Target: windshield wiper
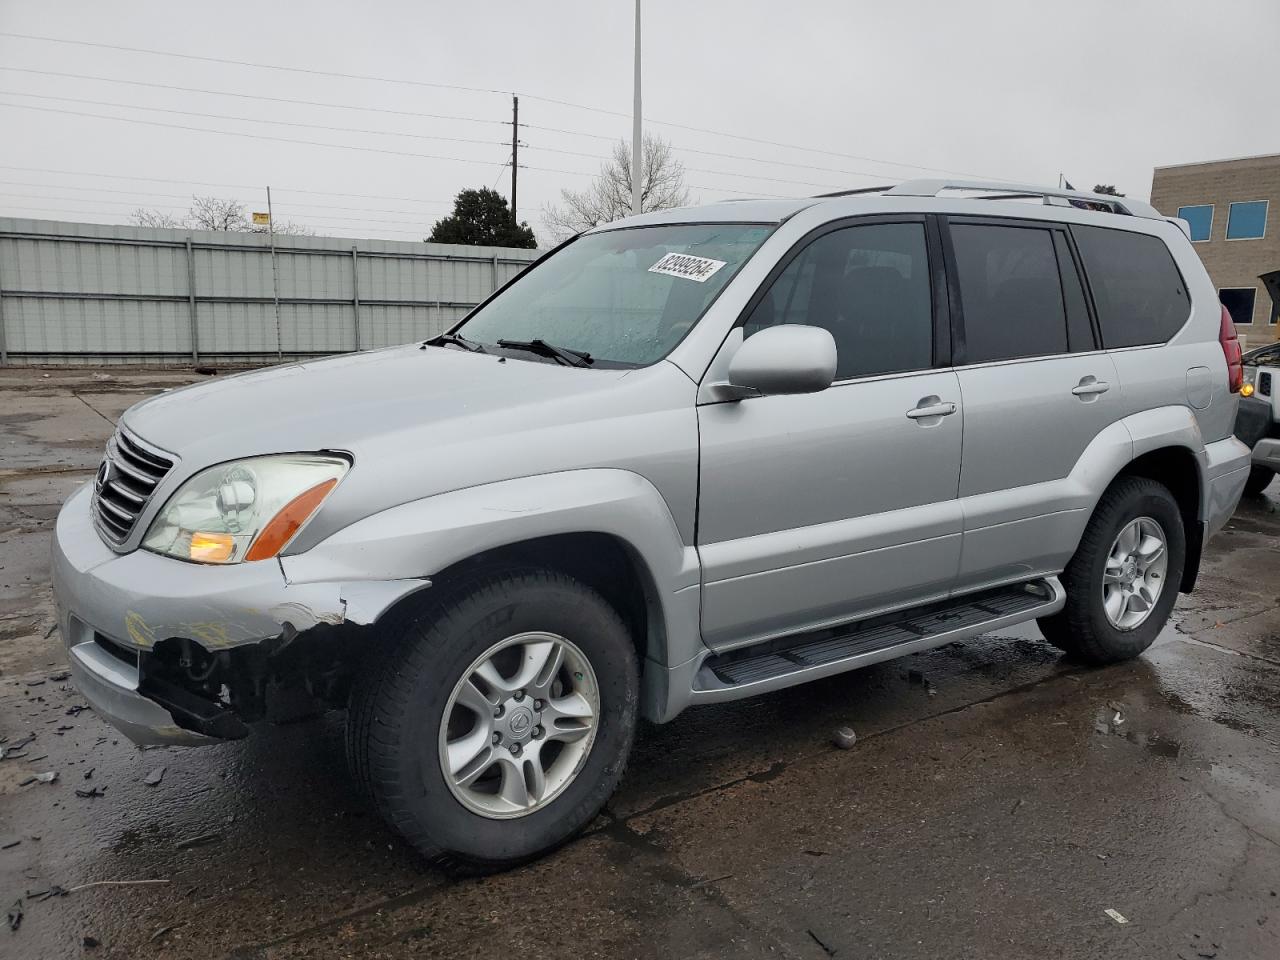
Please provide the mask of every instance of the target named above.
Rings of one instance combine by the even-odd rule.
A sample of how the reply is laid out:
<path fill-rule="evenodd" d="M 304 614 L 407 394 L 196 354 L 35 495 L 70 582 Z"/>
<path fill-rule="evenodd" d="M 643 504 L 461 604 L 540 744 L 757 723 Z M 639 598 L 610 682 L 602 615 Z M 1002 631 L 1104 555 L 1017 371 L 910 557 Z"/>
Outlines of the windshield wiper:
<path fill-rule="evenodd" d="M 443 333 L 423 342 L 421 349 L 425 349 L 428 346 L 446 346 L 450 345 L 459 347 L 470 352 L 486 352 L 481 344 L 454 333 Z"/>
<path fill-rule="evenodd" d="M 592 364 L 593 360 L 590 354 L 586 352 L 555 346 L 539 338 L 525 341 L 501 339 L 497 341 L 497 345 L 504 348 L 524 350 L 552 358 L 567 365 L 578 367 L 584 367 Z"/>

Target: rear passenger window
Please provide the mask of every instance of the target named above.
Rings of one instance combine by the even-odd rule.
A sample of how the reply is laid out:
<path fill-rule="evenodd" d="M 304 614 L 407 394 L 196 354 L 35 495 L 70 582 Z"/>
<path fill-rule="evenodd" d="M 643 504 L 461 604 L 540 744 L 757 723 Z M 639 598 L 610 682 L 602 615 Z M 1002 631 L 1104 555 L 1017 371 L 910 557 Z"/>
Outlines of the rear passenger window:
<path fill-rule="evenodd" d="M 848 227 L 824 234 L 804 248 L 774 281 L 743 324 L 745 338 L 776 324 L 803 324 L 823 327 L 831 333 L 837 349 L 836 380 L 930 368 L 932 361 L 932 305 L 929 267 L 924 225 L 919 223 L 890 223 Z"/>
<path fill-rule="evenodd" d="M 1159 238 L 1149 235 L 1105 228 L 1072 225 L 1072 229 L 1094 299 L 1104 347 L 1113 348 L 1162 343 L 1168 340 L 1182 327 L 1190 314 L 1190 300 L 1181 276 L 1166 245 Z"/>
<path fill-rule="evenodd" d="M 1052 232 L 1046 229 L 990 225 L 954 224 L 950 227 L 963 312 L 964 336 L 964 362 L 972 363 L 1068 353 L 1066 316 Z"/>

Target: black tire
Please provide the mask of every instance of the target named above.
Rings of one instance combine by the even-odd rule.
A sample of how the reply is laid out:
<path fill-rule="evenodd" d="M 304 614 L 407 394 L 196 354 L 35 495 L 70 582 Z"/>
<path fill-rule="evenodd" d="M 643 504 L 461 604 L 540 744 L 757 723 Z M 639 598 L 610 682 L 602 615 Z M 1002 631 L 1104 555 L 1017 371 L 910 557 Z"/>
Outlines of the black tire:
<path fill-rule="evenodd" d="M 1276 474 L 1274 469 L 1263 466 L 1252 466 L 1244 487 L 1244 495 L 1252 497 L 1260 496 L 1273 480 Z"/>
<path fill-rule="evenodd" d="M 493 572 L 472 580 L 445 595 L 430 596 L 397 612 L 380 628 L 385 634 L 382 654 L 354 681 L 346 733 L 348 757 L 354 776 L 366 786 L 383 818 L 423 855 L 444 865 L 484 871 L 509 867 L 546 853 L 568 840 L 599 813 L 623 775 L 634 735 L 638 698 L 638 662 L 632 638 L 615 609 L 592 590 L 563 573 L 524 569 Z M 452 793 L 439 764 L 437 744 L 445 706 L 454 688 L 473 661 L 500 640 L 527 631 L 549 631 L 570 640 L 587 657 L 596 676 L 600 703 L 595 739 L 577 776 L 546 806 L 514 819 L 492 819 L 467 809 Z"/>
<path fill-rule="evenodd" d="M 1164 626 L 1175 603 L 1185 562 L 1185 532 L 1179 506 L 1168 489 L 1156 481 L 1139 477 L 1126 477 L 1115 481 L 1102 496 L 1061 579 L 1067 596 L 1063 611 L 1037 621 L 1045 638 L 1068 654 L 1091 664 L 1107 664 L 1134 658 L 1147 649 Z M 1164 585 L 1149 616 L 1137 628 L 1120 630 L 1109 621 L 1102 603 L 1103 575 L 1107 556 L 1120 531 L 1133 520 L 1145 516 L 1156 520 L 1165 531 L 1168 562 Z"/>

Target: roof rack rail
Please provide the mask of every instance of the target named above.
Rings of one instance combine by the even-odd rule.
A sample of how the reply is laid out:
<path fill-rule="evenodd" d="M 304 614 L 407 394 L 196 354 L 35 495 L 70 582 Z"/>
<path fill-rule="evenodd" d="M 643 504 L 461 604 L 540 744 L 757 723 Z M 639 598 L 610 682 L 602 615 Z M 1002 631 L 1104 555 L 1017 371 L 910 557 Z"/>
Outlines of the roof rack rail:
<path fill-rule="evenodd" d="M 1068 205 L 1072 200 L 1101 205 L 1118 214 L 1161 220 L 1167 219 L 1147 203 L 1138 200 L 1082 191 L 1048 188 L 1013 183 L 933 179 L 918 179 L 902 183 L 886 191 L 886 196 L 932 197 L 949 190 L 983 191 L 998 194 L 990 199 L 1041 197 L 1045 204 Z"/>
<path fill-rule="evenodd" d="M 894 184 L 842 190 L 825 193 L 815 195 L 815 198 L 832 198 L 871 193 L 884 192 L 892 189 Z"/>

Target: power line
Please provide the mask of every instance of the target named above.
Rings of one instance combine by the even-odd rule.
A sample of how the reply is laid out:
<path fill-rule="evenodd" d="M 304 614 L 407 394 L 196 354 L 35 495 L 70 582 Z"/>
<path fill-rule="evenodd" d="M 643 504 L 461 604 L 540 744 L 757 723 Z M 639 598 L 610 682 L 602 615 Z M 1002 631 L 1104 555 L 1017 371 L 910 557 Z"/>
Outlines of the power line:
<path fill-rule="evenodd" d="M 75 202 L 117 206 L 124 206 L 136 208 L 146 205 L 145 201 L 136 200 L 130 201 L 106 199 L 96 199 L 92 197 L 78 197 L 41 194 L 18 193 L 11 191 L 0 191 L 0 196 L 25 199 L 42 200 L 51 200 L 61 202 Z M 174 199 L 187 199 L 175 195 L 157 194 L 152 196 L 167 200 Z M 228 198 L 244 205 L 249 205 L 236 198 Z M 153 205 L 152 206 L 163 207 L 167 204 Z"/>
<path fill-rule="evenodd" d="M 67 183 L 32 183 L 27 180 L 0 180 L 7 187 L 37 187 L 41 189 L 70 189 L 83 193 L 119 193 L 123 195 L 142 197 L 163 197 L 167 200 L 193 200 L 193 193 L 154 193 L 137 189 L 111 189 L 107 187 L 77 187 Z M 366 210 L 380 212 L 384 214 L 402 214 L 403 210 L 389 210 L 384 207 L 349 206 L 335 206 L 331 204 L 306 204 L 318 210 Z M 414 204 L 438 204 L 449 205 L 453 204 L 453 200 L 416 200 Z M 299 193 L 280 187 L 275 187 L 275 193 Z M 236 189 L 251 189 L 259 192 L 261 187 L 240 186 Z M 285 200 L 284 204 L 294 206 L 291 201 Z"/>
<path fill-rule="evenodd" d="M 435 136 L 395 131 L 385 131 L 280 120 L 276 120 L 136 105 L 119 102 L 26 93 L 0 89 L 0 95 L 4 95 L 179 115 L 221 120 L 273 125 L 338 132 L 484 145 L 503 145 L 500 141 Z M 839 184 L 808 181 L 693 167 L 687 167 L 692 172 L 792 185 L 831 188 Z M 526 144 L 530 148 L 558 154 L 607 161 L 608 157 L 576 151 Z M 851 176 L 878 178 L 878 174 L 861 171 L 847 171 L 830 168 L 780 162 L 779 165 L 801 167 Z M 740 158 L 735 155 L 689 148 L 675 148 L 686 152 L 730 159 L 739 159 L 768 164 L 775 162 L 754 158 Z M 509 160 L 500 168 L 499 175 L 510 164 Z M 130 118 L 101 117 L 105 119 L 126 120 Z"/>
<path fill-rule="evenodd" d="M 140 207 L 155 199 L 191 201 L 197 198 L 193 195 L 184 195 L 135 191 L 122 191 L 97 188 L 80 188 L 68 185 L 31 183 L 0 180 L 0 185 L 11 186 L 22 186 L 99 193 L 128 194 L 144 198 L 139 200 L 98 200 L 91 197 L 72 197 L 18 193 L 3 190 L 0 195 L 38 199 L 65 201 L 77 201 Z M 359 211 L 377 213 L 410 214 L 414 212 L 397 209 L 306 203 L 296 203 L 288 200 L 278 201 L 277 205 L 308 211 L 322 210 Z M 255 201 L 244 201 L 237 197 L 231 199 L 251 207 Z M 454 201 L 429 201 L 436 204 L 451 205 Z"/>
<path fill-rule="evenodd" d="M 684 167 L 690 172 L 747 179 L 761 180 L 777 183 L 816 187 L 829 189 L 840 185 L 834 184 L 779 178 L 762 175 L 732 172 L 723 170 L 693 167 Z M 587 153 L 540 146 L 536 144 L 521 144 L 529 149 L 565 155 L 608 161 L 612 158 Z M 809 169 L 827 170 L 844 175 L 883 179 L 883 175 L 863 172 L 835 170 L 831 168 L 812 167 Z M 714 153 L 704 151 L 690 150 L 690 152 L 731 159 L 750 160 L 754 158 L 740 158 L 730 154 Z M 686 148 L 672 147 L 673 150 L 684 151 Z M 763 160 L 754 162 L 773 163 Z"/>
<path fill-rule="evenodd" d="M 423 222 L 418 220 L 393 220 L 373 218 L 336 216 L 305 212 L 305 208 L 291 204 L 277 204 L 280 206 L 301 211 L 298 215 L 309 220 L 388 224 L 414 225 Z M 95 200 L 90 198 L 53 196 L 9 193 L 0 193 L 0 196 L 18 199 L 49 200 L 58 202 L 87 203 L 110 206 L 123 206 L 139 209 L 140 205 L 135 202 L 108 200 Z M 145 209 L 166 212 L 188 212 L 181 208 L 169 204 L 148 205 Z M 236 198 L 232 198 L 237 203 L 243 206 L 252 206 Z M 42 209 L 37 207 L 22 207 L 26 209 Z M 99 214 L 106 215 L 110 211 L 104 211 Z M 59 208 L 49 207 L 46 209 L 55 210 Z"/>
<path fill-rule="evenodd" d="M 62 72 L 0 66 L 0 70 L 141 86 L 287 104 L 374 112 L 428 119 L 458 120 L 474 123 L 510 125 L 509 121 L 487 120 L 456 115 L 434 114 L 248 94 Z M 459 138 L 430 136 L 406 133 L 262 119 L 144 106 L 117 102 L 8 91 L 0 91 L 7 95 L 210 118 L 261 123 L 279 123 L 283 125 L 327 130 L 469 143 L 490 144 L 498 142 Z M 886 174 L 841 169 L 787 161 L 744 156 L 678 145 L 672 147 L 679 152 L 730 159 L 751 163 L 806 169 L 843 175 L 882 179 Z M 618 138 L 579 131 L 522 123 L 522 127 L 560 134 L 616 142 Z M 608 159 L 597 155 L 551 147 L 535 147 L 548 152 L 599 159 Z"/>
<path fill-rule="evenodd" d="M 504 146 L 504 141 L 498 141 L 436 136 L 411 133 L 325 125 L 293 121 L 266 119 L 146 106 L 109 101 L 26 93 L 0 89 L 0 95 L 15 96 L 57 101 L 181 115 L 212 119 L 247 122 L 348 133 L 366 134 L 448 142 Z"/>
<path fill-rule="evenodd" d="M 262 184 L 242 184 L 162 178 L 144 177 L 133 175 L 106 174 L 95 171 L 66 170 L 8 165 L 0 164 L 0 170 L 11 170 L 70 176 L 79 176 L 113 180 L 126 180 L 153 183 L 173 183 L 191 186 L 226 188 L 258 191 L 262 189 Z M 298 193 L 308 195 L 341 197 L 432 204 L 453 204 L 452 200 L 428 200 L 387 195 L 375 195 L 283 187 L 275 187 L 277 193 Z M 693 184 L 689 184 L 689 189 L 765 198 L 786 199 L 781 195 Z M 36 186 L 52 186 L 57 189 L 100 190 L 95 187 L 73 187 L 61 184 L 40 184 Z M 104 188 L 100 192 L 113 192 Z"/>
<path fill-rule="evenodd" d="M 433 119 L 506 126 L 510 125 L 509 121 L 488 119 L 449 114 L 437 114 L 380 107 L 306 100 L 184 86 L 171 84 L 38 69 L 0 66 L 0 70 L 39 75 L 78 79 L 217 96 L 286 104 L 379 113 L 425 119 Z"/>
<path fill-rule="evenodd" d="M 57 38 L 0 31 L 0 35 L 12 38 L 83 46 L 227 65 L 243 66 L 316 76 L 324 76 L 342 79 L 395 83 L 439 89 L 447 89 L 468 92 L 505 95 L 511 92 L 496 89 L 416 80 L 381 77 L 372 75 L 353 74 L 232 59 L 189 54 L 66 38 Z"/>
<path fill-rule="evenodd" d="M 903 167 L 920 171 L 942 173 L 984 180 L 994 180 L 1006 182 L 1017 182 L 982 174 L 969 173 L 942 168 L 926 166 L 831 151 L 817 148 L 807 147 L 693 126 L 658 120 L 649 120 L 648 122 L 669 127 L 735 139 L 747 142 L 815 153 L 840 158 L 891 166 Z M 883 175 L 877 174 L 869 174 L 878 177 Z"/>
<path fill-rule="evenodd" d="M 694 167 L 684 168 L 691 172 L 748 179 L 767 181 L 777 183 L 824 188 L 828 189 L 839 186 L 834 184 L 778 178 L 762 175 L 732 172 L 728 171 Z M 600 160 L 608 161 L 612 158 L 582 152 L 561 150 L 554 148 L 541 147 L 535 144 L 524 145 L 529 149 Z M 873 174 L 855 174 L 861 176 L 876 176 Z M 729 156 L 721 153 L 717 156 Z"/>
<path fill-rule="evenodd" d="M 315 146 L 420 159 L 432 159 L 476 165 L 489 166 L 491 161 L 476 159 L 424 154 L 355 145 L 306 140 L 240 131 L 229 131 L 133 118 L 119 117 L 27 104 L 0 103 L 0 107 L 14 108 L 112 121 L 214 134 L 224 136 L 241 137 L 300 145 Z M 693 171 L 780 183 L 828 188 L 833 185 L 802 181 L 792 181 L 775 178 L 695 168 L 688 168 Z M 537 166 L 521 165 L 523 169 L 577 176 L 596 176 L 589 171 L 579 171 Z M 704 189 L 717 190 L 721 188 L 709 187 Z"/>
<path fill-rule="evenodd" d="M 721 187 L 717 187 L 703 186 L 695 184 L 687 184 L 688 189 L 695 190 L 705 190 L 718 193 L 727 193 L 750 198 L 765 199 L 798 199 L 793 197 L 756 191 L 745 191 Z"/>
<path fill-rule="evenodd" d="M 415 153 L 381 148 L 296 139 L 239 131 L 229 131 L 134 118 L 118 117 L 26 104 L 0 103 L 0 107 L 14 108 L 113 121 L 237 137 L 242 137 L 286 143 L 383 154 L 419 159 L 428 159 L 487 166 L 492 162 L 477 159 Z"/>
<path fill-rule="evenodd" d="M 614 143 L 625 139 L 616 136 L 586 132 L 526 123 L 521 125 L 529 129 L 608 141 Z M 17 69 L 0 66 L 0 70 L 11 69 Z"/>
<path fill-rule="evenodd" d="M 0 36 L 44 42 L 68 44 L 189 60 L 336 78 L 378 82 L 491 94 L 507 94 L 502 90 L 409 79 L 344 73 L 224 58 L 220 58 L 89 41 L 57 38 L 0 31 Z M 708 128 L 646 117 L 648 123 L 752 143 L 889 166 L 990 180 L 997 179 L 987 175 L 845 153 L 720 131 Z M 627 113 L 550 97 L 528 94 L 520 94 L 529 99 L 616 117 L 631 118 Z"/>
<path fill-rule="evenodd" d="M 51 213 L 70 214 L 80 217 L 109 217 L 114 215 L 109 211 L 101 211 L 70 210 L 43 206 L 28 206 L 4 204 L 0 207 L 15 210 L 30 210 Z M 403 230 L 386 227 L 382 227 L 376 232 L 402 234 L 421 237 L 426 227 L 413 230 Z M 352 228 L 345 227 L 328 228 L 335 231 L 360 232 Z M 173 207 L 160 212 L 185 212 Z"/>
<path fill-rule="evenodd" d="M 106 174 L 95 171 L 85 171 L 38 168 L 0 164 L 0 169 L 72 176 L 84 176 L 105 179 L 160 183 L 174 183 L 192 186 L 214 187 L 253 190 L 262 190 L 263 184 L 237 184 L 221 182 L 195 181 L 167 178 L 158 178 L 129 175 Z M 313 195 L 437 204 L 453 201 L 426 200 L 416 198 L 309 190 L 297 188 L 277 187 L 276 192 L 299 193 Z M 54 185 L 61 190 L 64 185 Z M 96 188 L 73 188 L 77 189 L 98 189 Z"/>
<path fill-rule="evenodd" d="M 693 148 L 678 144 L 672 144 L 671 149 L 677 152 L 735 160 L 745 162 L 788 167 L 831 173 L 846 176 L 866 177 L 881 180 L 890 175 L 880 172 L 849 170 L 780 160 L 776 160 Z M 571 131 L 537 126 L 530 124 L 521 124 L 531 129 L 535 129 L 581 136 L 596 137 L 618 143 L 618 138 L 589 134 L 575 134 Z M 596 155 L 553 148 L 541 147 L 534 145 L 532 149 L 542 149 L 551 152 L 587 157 Z"/>
<path fill-rule="evenodd" d="M 503 173 L 511 163 L 511 157 L 510 154 L 508 158 L 499 169 L 497 174 L 490 189 L 496 190 L 496 187 L 499 179 L 501 179 Z"/>

